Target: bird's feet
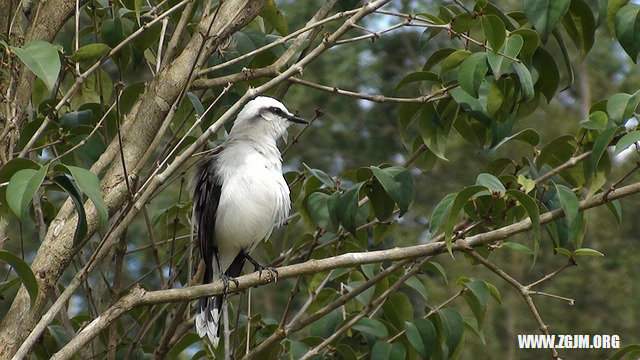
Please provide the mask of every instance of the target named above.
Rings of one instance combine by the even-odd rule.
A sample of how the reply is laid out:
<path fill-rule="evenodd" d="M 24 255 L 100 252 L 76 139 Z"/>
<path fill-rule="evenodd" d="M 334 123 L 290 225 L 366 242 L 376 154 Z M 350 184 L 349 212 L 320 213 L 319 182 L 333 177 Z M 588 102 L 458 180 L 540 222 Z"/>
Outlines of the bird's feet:
<path fill-rule="evenodd" d="M 270 275 L 272 279 L 276 282 L 278 281 L 278 273 L 276 269 L 271 267 L 265 266 L 262 265 L 250 256 L 249 255 L 245 255 L 247 259 L 253 265 L 255 269 L 259 274 L 259 279 L 262 275 L 262 271 L 267 271 Z"/>
<path fill-rule="evenodd" d="M 231 277 L 225 274 L 221 275 L 221 277 L 223 284 L 223 295 L 226 296 L 228 292 L 230 282 L 233 282 L 237 288 L 239 286 L 239 282 L 238 281 L 235 277 Z"/>

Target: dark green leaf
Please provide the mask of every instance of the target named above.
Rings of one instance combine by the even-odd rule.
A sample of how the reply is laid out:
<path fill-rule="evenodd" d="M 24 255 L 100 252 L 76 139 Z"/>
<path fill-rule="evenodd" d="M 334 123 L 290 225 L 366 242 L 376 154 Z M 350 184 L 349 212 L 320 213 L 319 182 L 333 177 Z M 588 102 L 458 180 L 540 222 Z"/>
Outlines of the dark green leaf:
<path fill-rule="evenodd" d="M 444 336 L 450 354 L 452 355 L 462 338 L 464 327 L 464 323 L 462 318 L 458 311 L 452 308 L 446 307 L 437 311 L 437 316 L 438 322 L 441 332 Z"/>
<path fill-rule="evenodd" d="M 0 250 L 0 260 L 10 265 L 15 271 L 25 287 L 29 295 L 31 301 L 31 305 L 33 305 L 36 299 L 38 291 L 38 284 L 34 275 L 31 269 L 28 264 L 24 262 L 21 258 L 9 252 L 4 250 Z"/>
<path fill-rule="evenodd" d="M 616 15 L 619 10 L 629 2 L 629 0 L 608 0 L 606 8 L 606 18 L 607 24 L 612 36 L 616 36 Z"/>
<path fill-rule="evenodd" d="M 446 274 L 446 272 L 443 267 L 438 263 L 434 262 L 430 262 L 425 265 L 424 266 L 424 270 L 430 272 L 434 274 L 438 274 L 442 276 L 446 284 L 448 284 L 448 280 Z"/>
<path fill-rule="evenodd" d="M 377 167 L 370 167 L 374 175 L 381 184 L 387 193 L 396 203 L 400 209 L 400 215 L 404 214 L 408 209 L 408 207 L 413 198 L 413 179 L 410 172 L 407 169 L 399 167 L 392 167 L 381 169 Z"/>
<path fill-rule="evenodd" d="M 343 193 L 338 201 L 336 208 L 339 220 L 343 227 L 355 236 L 357 227 L 356 220 L 357 213 L 359 206 L 358 207 L 359 197 L 359 192 L 364 183 L 363 181 L 352 186 Z"/>
<path fill-rule="evenodd" d="M 629 3 L 616 12 L 615 19 L 615 35 L 623 48 L 636 64 L 640 50 L 640 6 L 632 3 Z"/>
<path fill-rule="evenodd" d="M 563 210 L 569 227 L 574 223 L 579 220 L 579 203 L 578 199 L 571 189 L 570 189 L 565 186 L 560 184 L 556 184 L 555 187 Z"/>
<path fill-rule="evenodd" d="M 408 75 L 401 79 L 401 80 L 396 87 L 396 91 L 409 84 L 424 81 L 437 82 L 441 81 L 438 75 L 434 73 L 426 71 L 418 71 L 420 72 L 415 72 Z"/>
<path fill-rule="evenodd" d="M 536 257 L 538 252 L 540 237 L 540 229 L 539 210 L 534 199 L 529 195 L 523 192 L 518 191 L 513 189 L 511 189 L 506 192 L 506 194 L 514 198 L 522 205 L 530 219 L 532 223 L 534 246 L 534 261 Z"/>
<path fill-rule="evenodd" d="M 489 14 L 481 17 L 481 22 L 485 36 L 491 47 L 494 52 L 497 52 L 502 46 L 506 38 L 506 30 L 505 25 L 501 19 L 495 15 Z"/>
<path fill-rule="evenodd" d="M 489 290 L 485 282 L 480 280 L 474 280 L 465 284 L 469 291 L 466 291 L 463 295 L 478 322 L 478 327 L 481 328 L 484 318 L 486 311 L 487 304 L 490 294 Z"/>
<path fill-rule="evenodd" d="M 539 34 L 535 31 L 531 29 L 522 28 L 511 32 L 511 35 L 520 35 L 523 39 L 523 44 L 522 48 L 520 52 L 520 58 L 526 64 L 530 64 L 534 55 L 535 51 L 539 48 L 540 38 Z"/>
<path fill-rule="evenodd" d="M 614 127 L 605 130 L 597 137 L 594 144 L 592 149 L 591 160 L 591 164 L 593 169 L 597 169 L 599 163 L 607 148 L 617 133 L 624 129 L 623 127 Z"/>
<path fill-rule="evenodd" d="M 619 360 L 623 359 L 626 355 L 630 355 L 629 359 L 631 360 L 633 358 L 630 356 L 637 356 L 640 351 L 640 344 L 633 344 L 625 346 L 624 347 L 617 351 L 612 355 L 609 358 L 609 360 Z"/>
<path fill-rule="evenodd" d="M 167 354 L 167 358 L 175 359 L 180 358 L 180 354 L 190 346 L 194 344 L 200 339 L 197 334 L 190 332 L 192 333 L 188 333 L 184 336 L 177 342 L 175 344 Z"/>
<path fill-rule="evenodd" d="M 456 87 L 449 92 L 452 97 L 460 106 L 466 113 L 478 120 L 487 126 L 491 124 L 491 119 L 485 112 L 485 110 L 479 100 L 468 93 L 461 88 L 460 87 Z"/>
<path fill-rule="evenodd" d="M 451 193 L 446 196 L 437 204 L 433 211 L 430 222 L 430 229 L 432 233 L 436 233 L 445 222 L 449 216 L 453 202 L 457 195 L 457 193 Z"/>
<path fill-rule="evenodd" d="M 513 140 L 528 144 L 535 147 L 539 143 L 540 137 L 538 133 L 533 129 L 529 128 L 518 132 L 501 140 L 501 141 L 492 148 L 492 152 L 493 152 L 503 145 Z"/>
<path fill-rule="evenodd" d="M 391 349 L 391 345 L 385 340 L 382 340 L 375 343 L 371 350 L 371 360 L 388 360 L 389 358 L 390 353 Z"/>
<path fill-rule="evenodd" d="M 590 6 L 583 0 L 571 0 L 569 11 L 566 14 L 562 19 L 563 24 L 565 29 L 581 54 L 583 59 L 591 49 L 594 43 L 596 24 L 594 16 Z"/>
<path fill-rule="evenodd" d="M 388 336 L 388 332 L 384 324 L 378 320 L 370 318 L 364 317 L 358 321 L 352 328 L 357 331 L 373 335 L 377 337 L 382 338 Z"/>
<path fill-rule="evenodd" d="M 470 186 L 465 188 L 456 194 L 455 200 L 453 201 L 449 215 L 445 223 L 444 228 L 444 233 L 446 242 L 447 250 L 452 254 L 452 238 L 453 232 L 458 215 L 460 211 L 463 207 L 466 202 L 473 196 L 479 192 L 488 190 L 486 186 L 474 185 L 476 186 Z"/>
<path fill-rule="evenodd" d="M 73 112 L 69 112 L 60 117 L 59 122 L 60 126 L 66 130 L 70 130 L 79 126 L 84 125 L 90 125 L 92 118 L 92 110 L 83 110 L 81 111 Z"/>
<path fill-rule="evenodd" d="M 437 345 L 437 336 L 435 328 L 432 322 L 421 318 L 417 318 L 413 320 L 413 324 L 418 331 L 424 351 L 423 359 L 428 359 L 431 355 Z"/>
<path fill-rule="evenodd" d="M 64 189 L 71 198 L 74 203 L 78 216 L 78 221 L 75 232 L 73 244 L 77 245 L 81 239 L 82 240 L 87 233 L 88 227 L 82 197 L 76 187 L 66 175 L 56 175 L 53 179 L 58 185 Z"/>
<path fill-rule="evenodd" d="M 36 171 L 31 169 L 24 169 L 17 172 L 12 176 L 7 186 L 6 195 L 7 201 L 10 208 L 18 218 L 22 219 L 24 216 L 36 192 L 42 183 L 48 170 L 48 164 Z"/>
<path fill-rule="evenodd" d="M 613 200 L 613 201 L 606 203 L 606 204 L 608 208 L 614 215 L 619 226 L 620 224 L 621 226 L 622 215 L 622 211 L 621 206 L 618 200 Z"/>
<path fill-rule="evenodd" d="M 547 104 L 551 101 L 559 86 L 560 76 L 557 65 L 552 55 L 542 47 L 541 47 L 536 50 L 533 59 L 533 66 L 537 71 L 539 76 L 535 84 L 535 89 L 542 93 L 547 100 Z"/>
<path fill-rule="evenodd" d="M 450 48 L 444 48 L 442 49 L 436 50 L 427 60 L 424 65 L 421 71 L 425 71 L 425 72 L 430 70 L 436 65 L 457 50 Z"/>
<path fill-rule="evenodd" d="M 458 15 L 457 15 L 450 21 L 452 30 L 458 33 L 462 33 L 466 32 L 470 30 L 477 25 L 478 21 L 478 17 L 474 14 L 468 12 L 464 12 Z"/>
<path fill-rule="evenodd" d="M 524 11 L 527 17 L 535 28 L 540 34 L 543 42 L 546 42 L 548 37 L 554 29 L 556 25 L 568 10 L 571 2 L 571 0 L 524 0 Z"/>
<path fill-rule="evenodd" d="M 489 290 L 492 297 L 500 304 L 502 304 L 502 299 L 499 291 L 495 286 L 490 283 L 487 283 L 487 286 Z"/>
<path fill-rule="evenodd" d="M 471 52 L 467 50 L 457 50 L 446 57 L 443 61 L 440 71 L 441 76 L 447 72 L 457 67 L 464 60 L 471 55 Z"/>
<path fill-rule="evenodd" d="M 99 215 L 101 224 L 105 225 L 108 219 L 108 211 L 103 199 L 100 182 L 97 176 L 90 171 L 79 167 L 64 165 L 70 172 L 74 180 L 81 191 L 87 195 L 94 205 Z"/>
<path fill-rule="evenodd" d="M 523 63 L 519 62 L 514 62 L 513 66 L 518 76 L 521 88 L 522 93 L 525 101 L 533 100 L 535 94 L 534 92 L 533 81 L 529 70 Z"/>
<path fill-rule="evenodd" d="M 405 360 L 406 358 L 406 351 L 403 345 L 404 344 L 400 342 L 396 342 L 391 345 L 389 356 L 389 360 Z"/>
<path fill-rule="evenodd" d="M 413 323 L 409 322 L 405 322 L 405 334 L 409 342 L 414 349 L 419 353 L 422 358 L 427 358 L 427 349 L 426 349 L 421 336 L 417 328 Z"/>
<path fill-rule="evenodd" d="M 330 188 L 334 188 L 335 184 L 332 178 L 324 172 L 320 170 L 311 168 L 305 164 L 303 162 L 303 165 L 308 172 L 313 176 L 320 180 L 324 185 Z"/>

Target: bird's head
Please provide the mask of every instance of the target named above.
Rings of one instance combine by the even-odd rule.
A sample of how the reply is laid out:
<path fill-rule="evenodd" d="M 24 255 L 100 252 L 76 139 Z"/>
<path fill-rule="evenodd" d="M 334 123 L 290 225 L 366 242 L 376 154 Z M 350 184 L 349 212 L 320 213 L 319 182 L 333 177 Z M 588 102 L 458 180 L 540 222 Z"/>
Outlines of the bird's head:
<path fill-rule="evenodd" d="M 239 113 L 231 130 L 230 136 L 239 135 L 257 138 L 267 136 L 274 140 L 286 136 L 288 127 L 291 123 L 308 124 L 308 121 L 293 114 L 279 101 L 271 97 L 259 96 L 247 103 Z"/>

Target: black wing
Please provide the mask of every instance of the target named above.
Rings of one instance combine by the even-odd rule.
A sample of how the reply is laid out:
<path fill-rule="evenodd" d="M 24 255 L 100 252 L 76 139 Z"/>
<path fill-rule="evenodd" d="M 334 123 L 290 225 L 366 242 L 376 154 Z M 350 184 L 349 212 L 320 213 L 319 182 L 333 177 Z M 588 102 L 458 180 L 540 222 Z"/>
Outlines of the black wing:
<path fill-rule="evenodd" d="M 215 275 L 220 275 L 217 244 L 215 237 L 215 221 L 221 193 L 221 185 L 215 171 L 215 167 L 217 156 L 222 148 L 218 147 L 215 151 L 202 158 L 197 165 L 197 168 L 193 178 L 191 187 L 193 203 L 193 219 L 197 228 L 201 254 L 202 258 L 205 263 L 204 283 L 210 283 L 213 279 Z"/>

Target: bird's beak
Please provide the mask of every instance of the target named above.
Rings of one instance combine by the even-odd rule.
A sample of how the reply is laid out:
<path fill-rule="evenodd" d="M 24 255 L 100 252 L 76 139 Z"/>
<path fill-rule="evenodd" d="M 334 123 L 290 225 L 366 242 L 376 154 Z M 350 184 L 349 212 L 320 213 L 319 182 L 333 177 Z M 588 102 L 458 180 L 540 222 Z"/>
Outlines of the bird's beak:
<path fill-rule="evenodd" d="M 289 121 L 300 124 L 309 124 L 309 121 L 305 119 L 294 115 L 290 115 L 287 119 Z"/>

